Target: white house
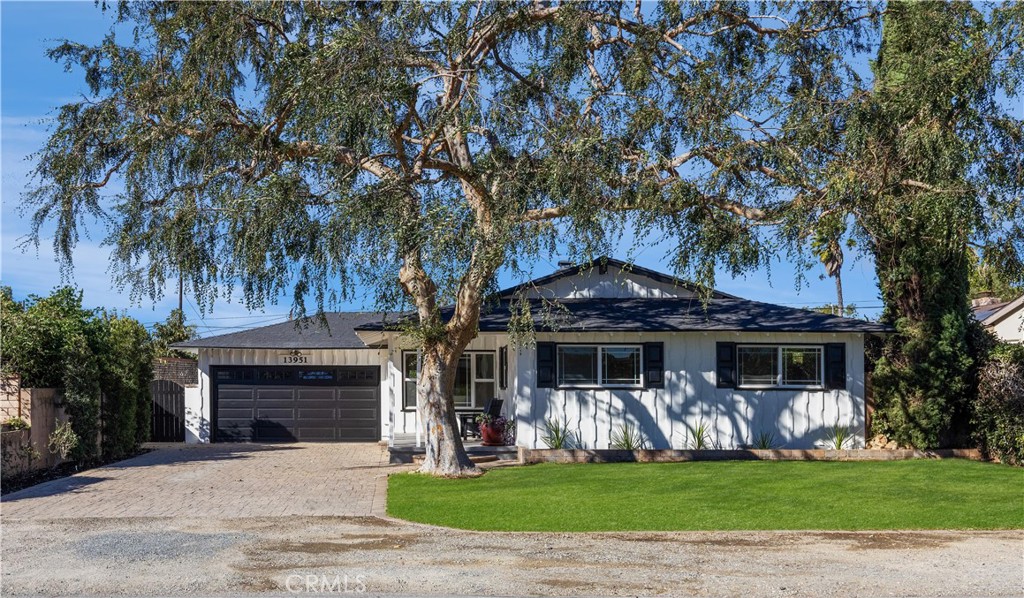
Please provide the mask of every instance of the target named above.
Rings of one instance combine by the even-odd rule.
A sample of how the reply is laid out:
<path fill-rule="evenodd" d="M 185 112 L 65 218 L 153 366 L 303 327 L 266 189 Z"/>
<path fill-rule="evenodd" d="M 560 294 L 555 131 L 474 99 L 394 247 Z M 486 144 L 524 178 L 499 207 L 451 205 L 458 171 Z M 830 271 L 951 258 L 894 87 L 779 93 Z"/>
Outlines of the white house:
<path fill-rule="evenodd" d="M 546 421 L 557 420 L 578 433 L 584 448 L 608 448 L 613 434 L 627 423 L 643 432 L 650 448 L 685 448 L 691 443 L 690 429 L 704 423 L 715 446 L 733 448 L 752 445 L 760 433 L 772 433 L 781 448 L 819 447 L 836 424 L 854 432 L 856 446 L 863 446 L 865 429 L 864 337 L 890 331 L 884 325 L 743 299 L 716 291 L 704 306 L 690 285 L 672 277 L 612 259 L 603 259 L 585 268 L 571 266 L 502 293 L 481 318 L 479 332 L 461 358 L 455 392 L 457 412 L 478 412 L 490 398 L 503 398 L 505 415 L 515 418 L 517 445 L 543 449 Z M 200 387 L 186 396 L 187 442 L 268 441 L 406 441 L 420 432 L 415 391 L 418 357 L 414 344 L 393 329 L 394 315 L 364 312 L 327 314 L 327 328 L 311 322 L 299 327 L 290 322 L 178 344 L 199 352 Z M 560 322 L 552 327 L 538 322 L 534 346 L 514 347 L 507 334 L 511 299 L 517 291 L 527 294 L 537 314 L 542 302 L 556 302 Z"/>
<path fill-rule="evenodd" d="M 1011 301 L 983 304 L 974 309 L 975 316 L 982 324 L 996 335 L 1001 341 L 1019 344 L 1024 342 L 1024 294 L 1016 299 Z"/>

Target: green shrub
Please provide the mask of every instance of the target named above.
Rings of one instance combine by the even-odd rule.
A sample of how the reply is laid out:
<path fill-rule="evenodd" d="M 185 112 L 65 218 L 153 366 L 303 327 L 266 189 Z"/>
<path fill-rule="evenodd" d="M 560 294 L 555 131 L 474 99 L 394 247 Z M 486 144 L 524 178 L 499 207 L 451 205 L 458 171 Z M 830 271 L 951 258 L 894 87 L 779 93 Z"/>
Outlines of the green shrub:
<path fill-rule="evenodd" d="M 623 423 L 617 430 L 612 433 L 610 441 L 611 448 L 621 450 L 627 450 L 631 451 L 640 450 L 644 450 L 647 446 L 647 441 L 645 436 L 641 430 L 632 423 Z"/>
<path fill-rule="evenodd" d="M 975 437 L 982 451 L 988 456 L 1009 464 L 1024 465 L 1024 347 L 1003 345 L 995 349 L 980 372 L 977 397 L 974 403 L 973 422 Z"/>
<path fill-rule="evenodd" d="M 24 302 L 14 301 L 9 287 L 0 290 L 0 325 L 4 333 L 3 374 L 20 374 L 23 387 L 53 387 L 61 390 L 70 428 L 78 439 L 68 457 L 85 463 L 98 457 L 96 439 L 102 418 L 104 437 L 102 448 L 109 458 L 119 458 L 131 453 L 148 437 L 149 427 L 152 349 L 150 336 L 140 323 L 131 318 L 81 308 L 82 293 L 70 288 L 57 289 L 50 297 L 31 296 Z"/>
<path fill-rule="evenodd" d="M 552 449 L 564 449 L 581 448 L 582 444 L 582 440 L 578 430 L 574 432 L 569 426 L 568 418 L 561 421 L 551 418 L 545 421 L 545 435 L 540 439 Z"/>
<path fill-rule="evenodd" d="M 11 430 L 20 430 L 29 429 L 30 427 L 29 423 L 20 417 L 13 417 L 4 421 L 2 424 Z"/>

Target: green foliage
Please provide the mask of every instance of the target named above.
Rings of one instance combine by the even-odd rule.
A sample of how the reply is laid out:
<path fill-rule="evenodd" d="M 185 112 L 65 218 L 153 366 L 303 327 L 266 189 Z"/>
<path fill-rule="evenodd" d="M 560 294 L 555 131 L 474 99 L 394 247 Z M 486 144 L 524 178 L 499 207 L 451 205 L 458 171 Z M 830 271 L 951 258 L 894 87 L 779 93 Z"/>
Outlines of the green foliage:
<path fill-rule="evenodd" d="M 1020 466 L 1024 464 L 1024 346 L 1003 344 L 995 348 L 979 374 L 979 385 L 977 398 L 974 403 L 973 423 L 975 430 L 975 437 L 984 453 L 1003 462 Z"/>
<path fill-rule="evenodd" d="M 101 384 L 104 393 L 103 408 L 103 455 L 116 459 L 135 453 L 139 444 L 148 440 L 151 407 L 150 382 L 152 378 L 152 349 L 147 331 L 138 321 L 127 317 L 109 316 L 105 320 L 105 336 L 102 350 L 98 355 L 102 371 Z"/>
<path fill-rule="evenodd" d="M 844 450 L 853 442 L 854 438 L 848 426 L 845 426 L 838 423 L 831 425 L 826 432 L 825 440 L 827 448 L 834 450 Z"/>
<path fill-rule="evenodd" d="M 629 232 L 642 244 L 666 237 L 676 241 L 670 261 L 680 275 L 712 286 L 717 265 L 734 274 L 765 264 L 775 231 L 785 241 L 807 231 L 803 178 L 816 179 L 818 169 L 839 143 L 836 111 L 861 84 L 845 57 L 866 47 L 879 13 L 876 4 L 651 3 L 634 15 L 632 5 L 598 2 L 545 4 L 523 2 L 451 3 L 122 3 L 115 13 L 120 26 L 96 46 L 64 40 L 50 51 L 51 58 L 84 75 L 90 97 L 61 107 L 35 168 L 39 184 L 25 198 L 37 226 L 56 220 L 55 248 L 64 266 L 70 266 L 80 214 L 109 215 L 114 272 L 139 293 L 159 295 L 171 273 L 181 273 L 201 307 L 209 307 L 222 289 L 239 289 L 247 305 L 259 306 L 291 287 L 297 313 L 348 299 L 363 284 L 382 307 L 416 306 L 423 338 L 437 338 L 438 307 L 466 297 L 482 301 L 503 266 L 517 275 L 535 256 L 560 253 L 583 259 L 601 254 Z M 768 218 L 784 223 L 778 230 L 749 222 Z M 124 192 L 107 194 L 106 180 L 123 182 Z"/>
<path fill-rule="evenodd" d="M 81 439 L 94 439 L 100 431 L 101 409 L 104 428 L 102 449 L 107 456 L 117 458 L 132 453 L 147 437 L 149 429 L 151 365 L 152 351 L 148 334 L 143 326 L 132 318 L 82 309 L 81 293 L 69 288 L 60 288 L 48 297 L 30 296 L 24 303 L 14 302 L 10 288 L 2 291 L 3 308 L 0 319 L 4 332 L 4 372 L 18 374 L 24 387 L 53 387 L 61 390 L 63 404 L 75 436 Z M 88 461 L 98 457 L 96 443 L 85 440 L 75 443 L 71 456 L 76 460 Z"/>
<path fill-rule="evenodd" d="M 771 450 L 777 448 L 778 444 L 775 433 L 771 431 L 762 431 L 757 434 L 754 439 L 753 445 L 755 449 L 764 450 Z"/>
<path fill-rule="evenodd" d="M 1023 71 L 1020 48 L 1024 46 L 1024 20 L 1019 6 L 994 6 L 988 18 L 968 3 L 892 2 L 883 17 L 883 40 L 873 67 L 875 86 L 852 113 L 847 133 L 851 161 L 836 172 L 832 191 L 856 209 L 858 229 L 874 259 L 885 308 L 882 319 L 897 329 L 875 350 L 876 432 L 917 448 L 966 443 L 970 407 L 981 348 L 968 306 L 969 280 L 968 244 L 981 245 L 986 258 L 997 260 L 1018 276 L 1022 273 L 1014 264 L 1024 247 L 1020 201 L 1012 199 L 1024 184 L 1024 172 L 1018 167 L 1007 168 L 1007 156 L 1019 156 L 1024 148 L 1020 122 L 996 101 L 999 94 L 1017 95 Z"/>
<path fill-rule="evenodd" d="M 154 357 L 189 358 L 194 358 L 194 354 L 184 351 L 172 349 L 168 345 L 195 339 L 198 335 L 195 325 L 187 324 L 184 312 L 178 309 L 173 309 L 164 323 L 155 323 L 152 335 L 152 344 Z"/>
<path fill-rule="evenodd" d="M 53 454 L 57 455 L 62 459 L 66 459 L 70 456 L 76 453 L 81 442 L 70 421 L 62 423 L 58 423 L 48 439 L 48 450 Z"/>
<path fill-rule="evenodd" d="M 1024 283 L 1015 284 L 1010 282 L 1014 277 L 1012 273 L 1002 271 L 998 265 L 990 264 L 983 262 L 975 251 L 969 250 L 968 257 L 971 266 L 969 275 L 970 295 L 973 298 L 983 294 L 989 293 L 999 300 L 1010 301 L 1024 294 Z"/>
<path fill-rule="evenodd" d="M 19 430 L 30 429 L 30 425 L 27 421 L 22 418 L 18 417 L 12 417 L 2 422 L 2 425 L 11 430 Z"/>
<path fill-rule="evenodd" d="M 840 310 L 838 304 L 828 304 L 812 307 L 805 307 L 802 309 L 808 309 L 820 313 L 841 316 L 851 318 L 857 318 L 859 311 L 857 306 L 853 304 L 844 304 L 843 308 Z"/>
<path fill-rule="evenodd" d="M 439 479 L 410 474 L 397 474 L 388 477 L 387 514 L 432 525 L 479 530 L 554 532 L 607 531 L 732 530 L 1020 529 L 1024 524 L 1020 490 L 1024 485 L 1024 469 L 971 461 L 924 459 L 911 461 L 853 462 L 724 461 L 676 463 L 548 464 L 494 469 L 479 478 L 461 480 Z M 479 508 L 491 504 L 502 504 L 500 509 Z"/>
<path fill-rule="evenodd" d="M 712 427 L 701 418 L 696 424 L 692 425 L 686 424 L 688 438 L 686 444 L 687 448 L 694 450 L 704 450 L 716 448 L 714 439 L 712 435 Z"/>
<path fill-rule="evenodd" d="M 647 447 L 647 439 L 641 430 L 635 425 L 626 421 L 620 425 L 612 434 L 610 440 L 610 448 L 631 451 L 642 450 Z"/>
<path fill-rule="evenodd" d="M 571 428 L 567 419 L 561 421 L 552 418 L 545 420 L 545 432 L 541 439 L 550 449 L 567 449 L 582 448 L 582 442 L 580 432 Z"/>

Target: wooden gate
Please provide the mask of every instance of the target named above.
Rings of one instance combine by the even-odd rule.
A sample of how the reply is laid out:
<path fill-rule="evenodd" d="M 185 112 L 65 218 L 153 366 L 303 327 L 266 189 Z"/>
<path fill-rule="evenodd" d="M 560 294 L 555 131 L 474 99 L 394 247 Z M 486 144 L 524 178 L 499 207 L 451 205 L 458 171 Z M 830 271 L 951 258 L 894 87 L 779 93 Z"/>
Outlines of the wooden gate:
<path fill-rule="evenodd" d="M 173 382 L 166 380 L 153 380 L 151 384 L 152 403 L 151 432 L 151 442 L 185 442 L 185 392 L 183 387 Z"/>

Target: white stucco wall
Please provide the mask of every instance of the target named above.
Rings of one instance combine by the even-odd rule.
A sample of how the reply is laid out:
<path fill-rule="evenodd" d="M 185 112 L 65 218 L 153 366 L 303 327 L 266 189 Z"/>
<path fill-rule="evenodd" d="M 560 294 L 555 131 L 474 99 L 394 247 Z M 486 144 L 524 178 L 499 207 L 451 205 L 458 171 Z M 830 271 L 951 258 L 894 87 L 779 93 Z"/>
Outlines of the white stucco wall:
<path fill-rule="evenodd" d="M 854 432 L 856 447 L 863 447 L 865 422 L 863 334 L 651 333 L 584 333 L 578 334 L 538 334 L 539 341 L 596 343 L 616 343 L 665 342 L 666 385 L 664 389 L 610 390 L 535 388 L 535 350 L 524 349 L 518 354 L 517 391 L 519 398 L 516 414 L 519 446 L 544 449 L 545 420 L 568 420 L 571 429 L 579 430 L 585 448 L 608 449 L 612 433 L 625 422 L 633 423 L 647 436 L 649 448 L 687 448 L 690 439 L 688 428 L 702 421 L 712 427 L 712 439 L 726 449 L 752 444 L 757 433 L 774 432 L 779 448 L 808 449 L 822 445 L 830 427 L 838 422 Z M 715 342 L 729 342 L 822 344 L 832 342 L 846 342 L 847 390 L 757 390 L 717 389 Z"/>
<path fill-rule="evenodd" d="M 185 403 L 186 413 L 186 443 L 204 443 L 210 441 L 211 403 L 211 387 L 209 374 L 211 366 L 226 365 L 280 365 L 281 355 L 289 351 L 284 349 L 200 349 L 198 357 L 199 377 L 198 389 L 186 389 Z M 337 350 L 311 349 L 300 351 L 309 358 L 309 366 L 360 365 L 381 367 L 381 381 L 385 380 L 386 371 L 385 362 L 387 351 L 380 349 L 351 349 Z M 384 406 L 381 410 L 381 437 L 386 439 L 389 423 L 389 414 L 382 397 Z"/>

